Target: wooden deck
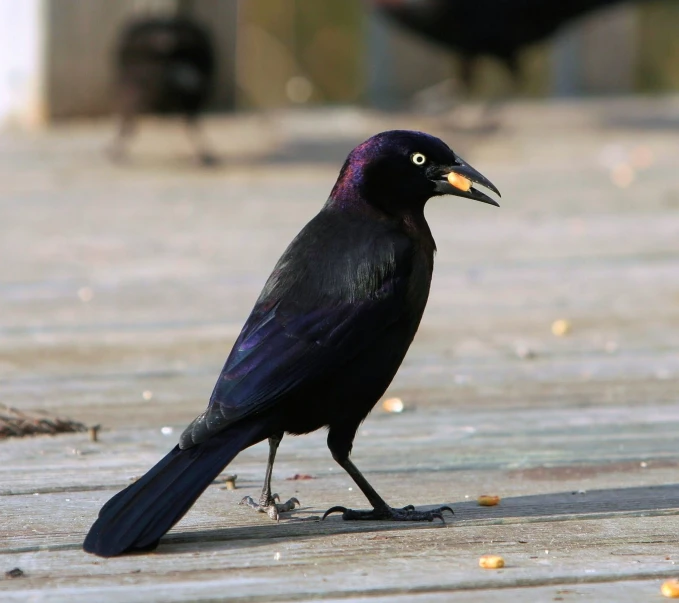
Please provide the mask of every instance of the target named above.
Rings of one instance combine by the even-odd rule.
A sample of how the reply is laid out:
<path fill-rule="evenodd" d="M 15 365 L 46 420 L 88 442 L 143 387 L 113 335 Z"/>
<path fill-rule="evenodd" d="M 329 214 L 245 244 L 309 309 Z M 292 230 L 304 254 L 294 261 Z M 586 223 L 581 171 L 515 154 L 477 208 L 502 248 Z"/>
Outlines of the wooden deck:
<path fill-rule="evenodd" d="M 0 574 L 19 567 L 24 575 L 0 580 L 1 601 L 240 601 L 445 602 L 656 601 L 662 580 L 679 575 L 679 99 L 593 102 L 547 106 L 521 104 L 505 107 L 499 132 L 456 131 L 439 120 L 344 110 L 211 120 L 209 132 L 229 162 L 213 172 L 195 168 L 178 126 L 147 125 L 127 167 L 109 166 L 100 153 L 112 124 L 75 124 L 35 137 L 6 136 L 0 139 L 0 402 L 29 412 L 38 409 L 103 428 L 96 443 L 83 433 L 0 440 Z M 153 554 L 105 560 L 82 553 L 81 543 L 101 504 L 173 447 L 183 426 L 203 409 L 221 365 L 273 263 L 294 234 L 320 207 L 348 150 L 371 133 L 393 127 L 421 128 L 439 134 L 503 190 L 501 210 L 452 197 L 432 201 L 427 214 L 439 248 L 432 295 L 421 330 L 389 394 L 404 399 L 405 412 L 391 415 L 378 407 L 359 431 L 352 458 L 392 505 L 453 505 L 456 515 L 444 525 L 350 524 L 333 517 L 322 523 L 312 519 L 333 504 L 366 507 L 363 497 L 331 459 L 322 433 L 283 440 L 273 478 L 281 497 L 297 496 L 304 506 L 277 524 L 236 504 L 245 495 L 259 492 L 267 453 L 262 444 L 241 454 L 226 472 L 238 474 L 236 491 L 216 482 Z M 502 554 L 507 564 L 503 570 L 480 570 L 477 559 L 484 553 Z M 499 507 L 479 507 L 474 499 L 484 492 L 502 496 Z M 554 320 L 569 320 L 572 332 L 559 338 L 550 331 Z M 298 473 L 314 479 L 291 480 Z"/>

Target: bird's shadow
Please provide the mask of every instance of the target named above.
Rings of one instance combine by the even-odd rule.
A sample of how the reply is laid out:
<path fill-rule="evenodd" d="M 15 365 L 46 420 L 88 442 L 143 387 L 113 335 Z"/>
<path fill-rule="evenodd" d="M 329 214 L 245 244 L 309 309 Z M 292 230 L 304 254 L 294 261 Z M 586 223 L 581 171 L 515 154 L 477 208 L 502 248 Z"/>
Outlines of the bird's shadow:
<path fill-rule="evenodd" d="M 499 525 L 603 518 L 617 516 L 679 515 L 679 484 L 565 492 L 503 498 L 499 505 L 489 507 L 481 506 L 475 501 L 444 503 L 455 510 L 454 518 L 446 514 L 446 526 L 453 527 Z M 175 554 L 180 547 L 184 551 L 264 546 L 273 539 L 303 540 L 337 534 L 402 531 L 424 527 L 422 523 L 414 522 L 343 521 L 339 515 L 321 521 L 313 518 L 324 512 L 306 507 L 285 515 L 288 519 L 276 524 L 264 517 L 265 525 L 185 532 L 173 532 L 163 539 L 157 554 Z M 438 504 L 417 507 L 421 510 L 433 509 L 443 505 Z"/>

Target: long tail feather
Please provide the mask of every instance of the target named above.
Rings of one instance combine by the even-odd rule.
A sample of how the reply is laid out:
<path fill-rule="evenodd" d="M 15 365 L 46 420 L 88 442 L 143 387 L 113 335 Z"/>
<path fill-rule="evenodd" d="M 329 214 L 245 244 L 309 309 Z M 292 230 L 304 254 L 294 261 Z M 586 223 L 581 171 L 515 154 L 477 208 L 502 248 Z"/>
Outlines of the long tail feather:
<path fill-rule="evenodd" d="M 83 544 L 84 551 L 104 557 L 110 557 L 126 553 L 146 551 L 154 549 L 163 535 L 180 520 L 206 488 L 235 457 L 240 451 L 264 439 L 266 435 L 261 425 L 238 425 L 217 434 L 207 441 L 185 450 L 177 446 L 142 477 L 112 498 L 102 507 L 98 518 L 92 526 Z"/>

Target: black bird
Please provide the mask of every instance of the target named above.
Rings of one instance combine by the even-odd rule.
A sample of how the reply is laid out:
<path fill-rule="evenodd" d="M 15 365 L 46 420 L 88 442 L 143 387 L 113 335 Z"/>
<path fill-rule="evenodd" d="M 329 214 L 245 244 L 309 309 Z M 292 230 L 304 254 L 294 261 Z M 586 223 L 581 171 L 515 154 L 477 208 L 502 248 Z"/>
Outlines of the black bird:
<path fill-rule="evenodd" d="M 482 55 L 497 58 L 511 73 L 515 82 L 519 76 L 518 54 L 528 46 L 547 39 L 562 27 L 580 17 L 607 6 L 621 3 L 625 0 L 452 0 L 370 0 L 383 12 L 401 25 L 423 37 L 458 53 L 461 58 L 461 77 L 467 88 L 471 83 L 474 60 Z"/>
<path fill-rule="evenodd" d="M 208 30 L 197 22 L 184 15 L 171 16 L 147 16 L 129 23 L 120 35 L 116 56 L 117 62 L 117 100 L 120 122 L 118 134 L 109 150 L 113 158 L 118 159 L 124 155 L 126 141 L 135 129 L 136 117 L 140 114 L 180 114 L 185 118 L 189 134 L 197 148 L 199 160 L 206 164 L 215 163 L 215 157 L 208 149 L 198 128 L 197 117 L 206 105 L 213 86 L 215 73 L 215 50 Z"/>
<path fill-rule="evenodd" d="M 84 550 L 105 557 L 156 548 L 160 538 L 183 516 L 208 485 L 241 450 L 268 438 L 270 452 L 260 504 L 275 516 L 295 503 L 277 507 L 271 493 L 271 472 L 277 448 L 284 433 L 305 434 L 326 426 L 331 455 L 349 474 L 374 508 L 368 512 L 335 507 L 325 513 L 342 512 L 344 520 L 365 519 L 420 521 L 443 517 L 444 507 L 431 511 L 416 511 L 414 507 L 392 508 L 382 499 L 349 458 L 357 428 L 389 386 L 414 337 L 426 305 L 432 275 L 435 244 L 424 216 L 424 206 L 430 197 L 451 194 L 498 206 L 496 202 L 472 184 L 479 184 L 499 194 L 495 186 L 437 138 L 419 132 L 388 131 L 369 139 L 351 151 L 323 208 L 300 232 L 278 261 L 230 353 L 206 409 L 182 434 L 178 445 L 150 471 L 105 504 L 85 540 Z"/>

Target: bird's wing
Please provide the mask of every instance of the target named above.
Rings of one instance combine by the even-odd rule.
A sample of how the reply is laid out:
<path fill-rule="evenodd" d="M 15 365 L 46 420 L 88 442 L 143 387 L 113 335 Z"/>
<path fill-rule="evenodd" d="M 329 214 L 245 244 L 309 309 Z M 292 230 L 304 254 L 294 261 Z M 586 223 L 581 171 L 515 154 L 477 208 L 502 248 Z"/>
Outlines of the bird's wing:
<path fill-rule="evenodd" d="M 285 300 L 260 300 L 247 321 L 221 373 L 206 411 L 194 420 L 181 436 L 180 447 L 185 448 L 203 441 L 243 417 L 264 411 L 286 396 L 293 395 L 299 386 L 321 379 L 331 371 L 335 371 L 352 358 L 379 333 L 398 320 L 405 310 L 406 282 L 404 277 L 390 274 L 383 279 L 378 289 L 360 299 L 320 301 L 312 310 L 302 308 Z"/>

